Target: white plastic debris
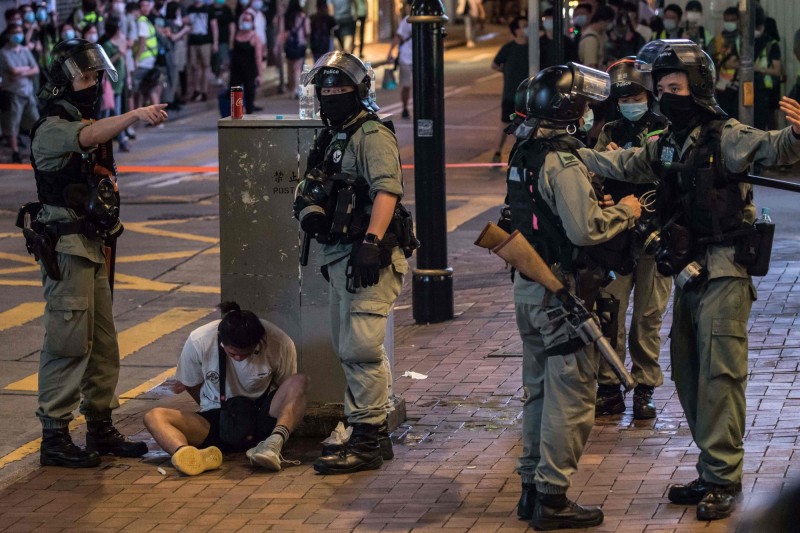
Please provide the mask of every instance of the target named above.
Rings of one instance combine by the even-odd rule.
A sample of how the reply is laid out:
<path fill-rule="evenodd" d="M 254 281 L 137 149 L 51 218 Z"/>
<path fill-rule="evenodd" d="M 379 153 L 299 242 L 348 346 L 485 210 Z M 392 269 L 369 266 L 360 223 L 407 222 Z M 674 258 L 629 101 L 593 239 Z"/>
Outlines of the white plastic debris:
<path fill-rule="evenodd" d="M 353 430 L 352 426 L 346 428 L 342 422 L 339 422 L 336 427 L 331 433 L 331 435 L 322 442 L 322 444 L 331 445 L 342 445 L 348 442 Z"/>
<path fill-rule="evenodd" d="M 164 476 L 168 474 L 166 472 L 162 467 L 158 467 L 157 470 L 159 473 L 160 474 Z"/>
<path fill-rule="evenodd" d="M 407 371 L 401 376 L 403 377 L 407 377 L 418 380 L 427 379 L 428 377 L 427 375 L 411 371 Z"/>

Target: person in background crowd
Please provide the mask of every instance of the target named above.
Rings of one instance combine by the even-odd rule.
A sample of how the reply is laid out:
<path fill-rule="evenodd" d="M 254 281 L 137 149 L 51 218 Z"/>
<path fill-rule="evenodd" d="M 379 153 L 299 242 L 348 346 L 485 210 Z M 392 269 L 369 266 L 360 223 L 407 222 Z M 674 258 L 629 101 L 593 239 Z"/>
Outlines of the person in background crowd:
<path fill-rule="evenodd" d="M 639 17 L 639 11 L 635 2 L 627 1 L 622 3 L 622 9 L 628 13 L 632 26 L 637 33 L 642 36 L 645 42 L 651 40 L 653 33 L 652 29 L 648 26 L 642 23 Z"/>
<path fill-rule="evenodd" d="M 640 49 L 646 44 L 645 39 L 635 30 L 636 26 L 634 21 L 631 18 L 632 11 L 628 11 L 624 3 L 618 11 L 615 23 L 609 35 L 609 55 L 614 59 L 619 59 L 637 54 Z"/>
<path fill-rule="evenodd" d="M 554 23 L 553 12 L 553 8 L 547 8 L 542 15 L 542 25 L 544 32 L 539 36 L 540 48 L 540 68 L 543 69 L 547 67 L 555 65 L 555 49 L 553 45 Z M 572 61 L 578 62 L 578 57 L 577 46 L 569 39 L 564 39 L 563 44 L 563 53 L 564 63 Z M 525 26 L 526 36 L 525 42 L 527 43 L 531 32 L 531 27 Z"/>
<path fill-rule="evenodd" d="M 355 11 L 357 27 L 355 34 L 358 35 L 358 47 L 359 49 L 358 56 L 363 58 L 363 51 L 365 31 L 366 21 L 368 13 L 368 9 L 367 0 L 355 0 Z M 355 49 L 355 38 L 354 40 L 354 51 Z"/>
<path fill-rule="evenodd" d="M 458 0 L 456 11 L 457 15 L 463 15 L 465 30 L 466 44 L 467 48 L 473 48 L 475 45 L 475 37 L 474 22 L 485 19 L 485 13 L 483 9 L 483 5 L 481 0 Z"/>
<path fill-rule="evenodd" d="M 323 55 L 328 52 L 333 50 L 332 32 L 336 30 L 336 21 L 329 13 L 327 0 L 317 0 L 316 5 L 316 12 L 310 18 L 310 47 L 315 62 Z"/>
<path fill-rule="evenodd" d="M 268 31 L 269 25 L 267 20 L 267 16 L 263 10 L 264 4 L 263 0 L 253 0 L 248 9 L 253 13 L 254 19 L 254 31 L 261 44 L 262 50 L 262 57 L 264 62 L 269 66 L 268 44 Z M 237 15 L 237 20 L 239 19 Z"/>
<path fill-rule="evenodd" d="M 188 39 L 188 52 L 189 84 L 192 91 L 191 102 L 207 101 L 207 87 L 212 51 L 212 45 L 218 38 L 218 30 L 217 21 L 211 17 L 209 6 L 205 5 L 202 0 L 195 0 L 193 4 L 188 8 L 185 23 L 189 25 L 191 29 Z"/>
<path fill-rule="evenodd" d="M 168 36 L 172 44 L 172 60 L 168 67 L 168 83 L 162 95 L 162 100 L 168 103 L 167 109 L 178 111 L 182 109 L 184 93 L 182 87 L 185 83 L 185 72 L 187 60 L 187 37 L 191 29 L 188 25 L 184 24 L 181 9 L 181 4 L 175 0 L 166 4 L 166 27 L 169 31 Z M 180 79 L 184 80 L 183 85 Z"/>
<path fill-rule="evenodd" d="M 683 29 L 681 27 L 681 21 L 683 14 L 681 7 L 676 4 L 669 4 L 664 9 L 662 17 L 663 25 L 663 29 L 654 33 L 652 39 L 676 39 L 681 37 L 683 33 Z"/>
<path fill-rule="evenodd" d="M 2 124 L 2 131 L 7 138 L 12 151 L 11 163 L 22 163 L 22 158 L 20 154 L 18 137 L 21 131 L 29 131 L 39 118 L 38 105 L 33 91 L 34 87 L 33 78 L 39 75 L 38 65 L 31 52 L 28 48 L 22 45 L 24 38 L 22 25 L 13 25 L 6 28 L 7 42 L 0 51 L 0 71 L 2 92 L 0 96 L 0 117 Z"/>
<path fill-rule="evenodd" d="M 781 53 L 779 45 L 770 35 L 765 32 L 765 17 L 764 10 L 757 6 L 755 15 L 754 66 L 754 127 L 763 130 L 769 130 L 774 113 L 778 110 L 779 100 L 775 90 L 777 87 L 779 95 L 780 80 L 782 74 Z"/>
<path fill-rule="evenodd" d="M 89 42 L 94 44 L 99 42 L 99 34 L 98 30 L 96 26 L 92 24 L 85 24 L 81 32 L 81 37 Z"/>
<path fill-rule="evenodd" d="M 613 9 L 607 6 L 600 6 L 592 16 L 590 24 L 582 34 L 579 44 L 578 52 L 580 63 L 589 67 L 597 69 L 605 69 L 605 52 L 608 40 L 607 33 L 608 27 L 615 21 L 615 14 Z"/>
<path fill-rule="evenodd" d="M 798 70 L 797 76 L 794 87 L 791 90 L 788 96 L 796 100 L 800 101 L 800 70 Z M 795 56 L 798 61 L 800 61 L 800 28 L 794 33 L 793 46 L 793 51 Z"/>
<path fill-rule="evenodd" d="M 61 40 L 52 14 L 48 13 L 46 2 L 42 2 L 37 5 L 36 13 L 36 17 L 39 27 L 36 33 L 36 48 L 34 54 L 40 67 L 39 86 L 43 80 L 43 70 L 46 66 L 51 52 L 56 43 Z"/>
<path fill-rule="evenodd" d="M 104 19 L 98 8 L 97 0 L 82 0 L 81 5 L 75 8 L 68 20 L 78 30 L 83 31 L 86 25 L 91 24 L 97 27 L 99 32 L 103 33 L 105 31 L 104 24 Z"/>
<path fill-rule="evenodd" d="M 351 52 L 353 48 L 355 29 L 355 20 L 353 16 L 353 11 L 352 0 L 330 0 L 333 7 L 333 15 L 336 21 L 338 28 L 336 32 L 336 37 L 338 41 L 340 49 L 344 51 Z"/>
<path fill-rule="evenodd" d="M 140 15 L 137 21 L 137 31 L 138 37 L 134 45 L 136 67 L 132 75 L 132 84 L 134 100 L 134 107 L 141 107 L 148 98 L 152 105 L 159 104 L 162 86 L 161 75 L 156 64 L 158 53 L 158 41 L 155 27 L 149 18 L 153 7 L 151 0 L 139 0 Z"/>
<path fill-rule="evenodd" d="M 280 39 L 283 44 L 283 48 L 287 62 L 287 73 L 288 81 L 287 86 L 290 98 L 298 98 L 298 82 L 307 49 L 309 37 L 311 33 L 310 20 L 301 6 L 299 0 L 290 0 L 285 14 L 281 19 L 281 35 Z"/>
<path fill-rule="evenodd" d="M 503 123 L 497 147 L 492 159 L 492 163 L 500 163 L 502 156 L 502 151 L 507 135 L 506 129 L 512 121 L 512 116 L 515 112 L 514 105 L 514 99 L 517 89 L 521 82 L 528 78 L 529 69 L 528 28 L 528 20 L 523 17 L 515 17 L 508 26 L 512 36 L 512 40 L 503 45 L 493 60 L 491 67 L 494 71 L 503 72 L 503 88 L 501 104 L 501 122 Z M 549 16 L 552 23 L 552 9 Z M 545 51 L 543 46 L 541 52 Z"/>
<path fill-rule="evenodd" d="M 239 19 L 239 28 L 235 35 L 232 51 L 231 66 L 231 77 L 230 82 L 231 86 L 242 86 L 244 94 L 244 104 L 246 113 L 251 114 L 260 109 L 255 106 L 256 87 L 260 85 L 263 68 L 262 53 L 263 47 L 255 32 L 254 15 L 253 11 L 248 9 L 243 12 Z"/>
<path fill-rule="evenodd" d="M 127 66 L 127 40 L 123 34 L 119 18 L 115 15 L 111 15 L 106 22 L 106 33 L 100 40 L 100 44 L 108 56 L 112 66 L 116 69 L 118 77 L 116 81 L 110 79 L 110 83 L 113 93 L 114 109 L 108 109 L 100 118 L 106 118 L 112 116 L 118 116 L 122 114 L 122 101 L 128 77 Z M 117 137 L 120 152 L 129 152 L 130 148 L 125 133 L 121 131 Z M 104 77 L 103 81 L 104 85 L 108 78 Z"/>
<path fill-rule="evenodd" d="M 716 84 L 716 100 L 724 112 L 731 118 L 738 118 L 738 103 L 739 89 L 738 70 L 740 63 L 739 55 L 740 41 L 738 25 L 739 25 L 739 13 L 737 7 L 727 7 L 723 13 L 723 26 L 721 32 L 716 35 L 709 46 L 711 56 L 715 65 L 718 78 Z"/>
<path fill-rule="evenodd" d="M 702 49 L 707 51 L 710 43 L 713 38 L 713 34 L 706 29 L 703 25 L 703 18 L 702 5 L 699 0 L 691 0 L 686 4 L 685 11 L 685 20 L 683 38 L 689 39 L 699 45 Z"/>
<path fill-rule="evenodd" d="M 60 40 L 67 40 L 76 38 L 77 34 L 73 26 L 69 23 L 65 23 L 60 26 L 59 31 Z"/>
<path fill-rule="evenodd" d="M 218 29 L 217 38 L 215 42 L 216 46 L 211 46 L 215 50 L 213 54 L 211 68 L 216 78 L 215 83 L 219 86 L 223 84 L 222 77 L 224 73 L 228 71 L 230 64 L 230 55 L 233 45 L 233 41 L 236 30 L 235 18 L 233 12 L 223 0 L 216 0 L 210 9 L 212 19 L 216 20 Z"/>
<path fill-rule="evenodd" d="M 413 80 L 413 60 L 412 37 L 412 27 L 408 21 L 411 5 L 407 0 L 404 4 L 404 15 L 399 24 L 387 57 L 387 62 L 395 61 L 392 54 L 396 46 L 398 52 L 396 63 L 396 69 L 399 69 L 399 84 L 401 88 L 401 100 L 403 108 L 402 115 L 402 119 L 410 119 L 410 113 L 408 108 L 412 90 Z"/>
<path fill-rule="evenodd" d="M 582 35 L 583 31 L 587 28 L 592 16 L 593 10 L 592 4 L 586 3 L 580 3 L 575 8 L 573 12 L 573 40 L 577 45 Z"/>

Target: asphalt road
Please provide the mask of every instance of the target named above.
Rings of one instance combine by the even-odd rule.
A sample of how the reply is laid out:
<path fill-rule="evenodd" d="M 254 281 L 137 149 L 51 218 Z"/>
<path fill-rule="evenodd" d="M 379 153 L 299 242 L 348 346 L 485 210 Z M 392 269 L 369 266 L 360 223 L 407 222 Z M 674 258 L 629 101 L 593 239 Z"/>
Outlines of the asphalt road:
<path fill-rule="evenodd" d="M 216 173 L 164 173 L 155 168 L 152 172 L 122 173 L 119 178 L 126 231 L 119 244 L 114 310 L 123 358 L 118 392 L 123 399 L 150 386 L 173 367 L 188 332 L 214 316 L 213 307 L 219 300 L 219 221 L 218 182 Z M 0 344 L 0 413 L 4 428 L 0 435 L 0 459 L 39 436 L 41 427 L 35 417 L 37 364 L 43 335 L 41 277 L 13 224 L 18 205 L 36 198 L 32 171 L 0 171 Z M 446 162 L 451 163 L 489 163 L 499 135 L 501 75 L 488 68 L 495 52 L 506 38 L 499 27 L 498 32 L 469 50 L 462 47 L 446 51 Z M 477 228 L 486 220 L 495 220 L 505 193 L 503 169 L 476 167 L 447 169 L 449 251 L 457 288 L 481 282 L 470 275 L 469 256 L 478 252 L 472 245 Z M 118 164 L 157 167 L 167 165 L 217 165 L 217 102 L 189 105 L 162 129 L 140 127 L 130 153 L 118 154 Z M 778 226 L 775 259 L 794 260 L 800 247 L 800 196 L 758 188 L 755 195 L 759 206 L 769 206 Z M 378 99 L 385 112 L 394 113 L 403 163 L 413 163 L 413 135 L 411 121 L 400 119 L 399 91 L 378 91 Z M 298 101 L 277 95 L 257 101 L 267 114 L 296 114 Z M 414 171 L 405 172 L 406 204 L 414 206 Z M 386 47 L 377 46 L 370 51 L 376 60 L 386 56 Z M 0 470 L 13 472 L 14 463 Z"/>

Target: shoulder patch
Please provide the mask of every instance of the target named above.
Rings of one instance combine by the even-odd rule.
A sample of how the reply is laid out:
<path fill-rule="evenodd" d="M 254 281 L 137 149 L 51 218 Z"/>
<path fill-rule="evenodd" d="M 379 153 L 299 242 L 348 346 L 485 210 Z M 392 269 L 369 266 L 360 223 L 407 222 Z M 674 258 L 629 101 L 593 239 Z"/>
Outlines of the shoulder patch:
<path fill-rule="evenodd" d="M 579 164 L 578 158 L 574 155 L 570 153 L 558 151 L 557 154 L 561 163 L 565 167 L 567 167 Z"/>
<path fill-rule="evenodd" d="M 380 125 L 379 123 L 373 120 L 369 120 L 363 124 L 361 128 L 365 135 L 373 134 L 379 131 Z"/>

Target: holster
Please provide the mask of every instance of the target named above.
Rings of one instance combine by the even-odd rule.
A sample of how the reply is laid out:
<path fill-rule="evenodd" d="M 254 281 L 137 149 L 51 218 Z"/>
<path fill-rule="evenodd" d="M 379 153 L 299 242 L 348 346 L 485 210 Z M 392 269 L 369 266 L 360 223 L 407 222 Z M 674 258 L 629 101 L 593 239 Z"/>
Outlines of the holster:
<path fill-rule="evenodd" d="M 575 295 L 582 300 L 586 309 L 592 310 L 600 290 L 604 283 L 608 274 L 604 268 L 600 267 L 589 268 L 591 267 L 577 269 L 574 274 L 575 280 Z"/>
<path fill-rule="evenodd" d="M 604 337 L 606 337 L 613 348 L 617 348 L 617 342 L 619 319 L 619 315 L 620 301 L 612 295 L 608 294 L 607 296 L 601 295 L 596 298 L 596 313 L 600 321 L 601 330 Z"/>
<path fill-rule="evenodd" d="M 48 277 L 55 281 L 59 281 L 62 279 L 58 263 L 57 254 L 55 250 L 57 239 L 52 237 L 48 232 L 44 231 L 39 233 L 30 228 L 23 228 L 23 233 L 26 243 L 26 247 L 29 253 L 33 255 L 36 260 L 41 262 Z"/>

